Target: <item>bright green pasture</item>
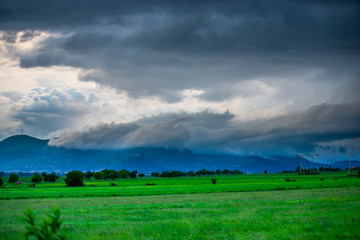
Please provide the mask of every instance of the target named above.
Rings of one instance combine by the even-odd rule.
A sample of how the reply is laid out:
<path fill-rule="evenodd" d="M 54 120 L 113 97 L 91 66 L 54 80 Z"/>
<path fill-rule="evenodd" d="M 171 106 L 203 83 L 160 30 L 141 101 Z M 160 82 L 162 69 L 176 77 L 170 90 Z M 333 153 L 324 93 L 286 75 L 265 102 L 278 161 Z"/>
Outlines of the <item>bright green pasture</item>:
<path fill-rule="evenodd" d="M 155 178 L 149 177 L 133 179 L 119 180 L 112 181 L 119 186 L 110 186 L 110 181 L 85 181 L 86 187 L 66 187 L 62 177 L 57 183 L 45 183 L 37 184 L 35 188 L 29 187 L 31 178 L 21 178 L 22 185 L 10 184 L 6 183 L 4 188 L 0 188 L 0 199 L 48 198 L 69 197 L 119 196 L 150 195 L 181 194 L 198 193 L 235 192 L 262 191 L 296 189 L 340 188 L 343 187 L 360 187 L 360 177 L 347 177 L 345 172 L 336 172 L 334 173 L 322 173 L 318 175 L 277 174 L 230 175 L 209 176 L 201 177 L 161 178 Z M 217 178 L 217 184 L 211 184 L 211 178 Z M 146 187 L 146 183 L 154 183 L 155 185 Z M 285 181 L 286 178 L 297 181 Z M 4 178 L 5 183 L 8 180 Z"/>
<path fill-rule="evenodd" d="M 39 219 L 49 212 L 49 208 L 57 207 L 61 209 L 64 229 L 70 239 L 197 239 L 332 239 L 359 239 L 360 233 L 360 188 L 335 188 L 331 189 L 316 189 L 288 191 L 272 191 L 229 193 L 188 194 L 174 195 L 110 197 L 41 199 L 21 199 L 0 201 L 0 239 L 21 239 L 21 235 L 24 231 L 23 211 L 29 207 L 37 212 Z"/>

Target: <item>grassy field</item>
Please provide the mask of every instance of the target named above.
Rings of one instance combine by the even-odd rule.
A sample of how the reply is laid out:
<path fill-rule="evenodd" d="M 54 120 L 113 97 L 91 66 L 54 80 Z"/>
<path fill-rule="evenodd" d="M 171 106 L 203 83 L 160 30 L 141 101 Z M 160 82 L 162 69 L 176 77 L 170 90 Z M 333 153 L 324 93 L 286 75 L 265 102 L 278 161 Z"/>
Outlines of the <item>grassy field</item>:
<path fill-rule="evenodd" d="M 124 196 L 145 195 L 203 193 L 234 192 L 263 191 L 277 190 L 298 189 L 340 188 L 343 187 L 360 187 L 360 178 L 356 177 L 347 177 L 345 172 L 337 172 L 333 173 L 323 173 L 319 175 L 276 174 L 231 175 L 197 177 L 165 178 L 142 178 L 112 181 L 119 185 L 110 187 L 110 181 L 85 181 L 86 187 L 66 187 L 62 177 L 57 183 L 45 183 L 37 184 L 35 188 L 29 187 L 30 182 L 30 178 L 21 178 L 22 185 L 10 184 L 6 184 L 5 188 L 0 189 L 0 199 L 48 198 L 69 197 L 85 197 L 108 196 Z M 212 177 L 217 178 L 217 183 L 212 185 L 211 181 Z M 146 183 L 154 183 L 155 185 L 146 187 Z M 284 181 L 288 178 L 295 181 Z M 7 182 L 6 177 L 3 181 Z"/>
<path fill-rule="evenodd" d="M 22 239 L 25 230 L 24 211 L 29 207 L 35 211 L 40 219 L 56 207 L 61 208 L 64 229 L 69 239 L 270 239 L 359 239 L 360 231 L 360 177 L 347 177 L 344 172 L 302 176 L 294 174 L 269 174 L 197 177 L 185 177 L 173 179 L 163 178 L 145 178 L 113 181 L 119 186 L 110 186 L 110 181 L 88 181 L 85 187 L 66 187 L 62 179 L 52 184 L 45 183 L 39 184 L 34 188 L 28 187 L 30 178 L 20 178 L 23 184 L 19 185 L 6 183 L 4 188 L 0 188 L 0 239 Z M 217 184 L 211 184 L 211 177 L 218 179 Z M 155 183 L 155 186 L 146 186 L 146 183 Z M 289 179 L 297 181 L 284 181 Z"/>
<path fill-rule="evenodd" d="M 1 239 L 21 239 L 21 234 L 24 230 L 23 211 L 28 207 L 34 209 L 40 217 L 49 212 L 48 208 L 60 207 L 62 212 L 63 226 L 69 239 L 359 239 L 360 229 L 360 188 L 335 188 L 337 189 L 296 190 L 231 193 L 189 194 L 175 195 L 111 197 L 76 198 L 2 200 L 0 207 L 0 233 Z"/>

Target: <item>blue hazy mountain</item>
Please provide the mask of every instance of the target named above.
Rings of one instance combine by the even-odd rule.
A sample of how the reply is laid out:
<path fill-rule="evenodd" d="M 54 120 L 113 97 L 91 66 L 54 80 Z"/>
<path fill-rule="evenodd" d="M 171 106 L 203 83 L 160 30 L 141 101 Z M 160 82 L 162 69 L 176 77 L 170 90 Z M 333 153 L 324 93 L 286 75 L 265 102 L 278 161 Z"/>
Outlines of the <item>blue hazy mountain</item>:
<path fill-rule="evenodd" d="M 284 170 L 294 170 L 299 164 L 299 158 L 284 156 L 243 156 L 224 154 L 197 154 L 188 149 L 162 148 L 155 147 L 139 148 L 134 148 L 122 150 L 83 150 L 49 146 L 48 144 L 49 140 L 43 140 L 25 135 L 16 135 L 5 139 L 0 142 L 0 171 L 47 171 L 58 170 L 62 171 L 77 170 L 83 170 L 118 169 L 137 170 L 140 172 L 149 173 L 154 171 L 175 170 L 188 171 L 193 170 L 197 170 L 205 168 L 209 170 L 222 169 L 228 169 L 232 170 L 237 169 L 246 172 L 264 172 L 265 168 L 268 172 L 278 172 Z M 336 162 L 333 167 L 346 168 L 348 162 Z M 359 166 L 360 162 L 354 161 L 352 166 Z M 318 164 L 318 167 L 326 165 Z"/>

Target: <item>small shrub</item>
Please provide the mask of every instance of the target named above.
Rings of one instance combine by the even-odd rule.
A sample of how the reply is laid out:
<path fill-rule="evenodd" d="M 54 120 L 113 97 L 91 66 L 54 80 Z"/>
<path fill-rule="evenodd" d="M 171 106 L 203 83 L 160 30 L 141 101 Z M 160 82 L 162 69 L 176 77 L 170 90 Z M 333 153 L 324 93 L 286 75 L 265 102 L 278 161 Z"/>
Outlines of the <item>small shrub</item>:
<path fill-rule="evenodd" d="M 25 216 L 25 221 L 30 225 L 26 226 L 25 239 L 34 239 L 30 237 L 35 237 L 35 239 L 43 240 L 48 239 L 54 239 L 65 240 L 66 238 L 64 234 L 60 232 L 61 230 L 61 226 L 62 222 L 60 220 L 60 210 L 58 209 L 54 209 L 52 210 L 52 214 L 50 214 L 38 224 L 36 220 L 36 216 L 32 210 L 28 208 L 28 210 L 24 212 Z"/>
<path fill-rule="evenodd" d="M 212 183 L 212 184 L 216 184 L 217 180 L 218 179 L 213 178 L 211 179 Z"/>
<path fill-rule="evenodd" d="M 96 185 L 94 184 L 89 184 L 85 186 L 92 187 L 96 187 Z"/>
<path fill-rule="evenodd" d="M 338 180 L 338 178 L 334 178 L 334 180 Z"/>
<path fill-rule="evenodd" d="M 110 186 L 117 186 L 117 184 L 113 182 L 110 182 Z"/>
<path fill-rule="evenodd" d="M 320 181 L 323 181 L 324 179 L 325 178 L 320 178 Z"/>
<path fill-rule="evenodd" d="M 295 179 L 286 178 L 285 181 L 288 182 L 293 181 L 293 182 L 297 180 Z"/>
<path fill-rule="evenodd" d="M 151 186 L 155 185 L 155 183 L 146 183 L 146 186 Z"/>
<path fill-rule="evenodd" d="M 0 187 L 3 186 L 3 181 L 1 177 L 0 178 Z"/>

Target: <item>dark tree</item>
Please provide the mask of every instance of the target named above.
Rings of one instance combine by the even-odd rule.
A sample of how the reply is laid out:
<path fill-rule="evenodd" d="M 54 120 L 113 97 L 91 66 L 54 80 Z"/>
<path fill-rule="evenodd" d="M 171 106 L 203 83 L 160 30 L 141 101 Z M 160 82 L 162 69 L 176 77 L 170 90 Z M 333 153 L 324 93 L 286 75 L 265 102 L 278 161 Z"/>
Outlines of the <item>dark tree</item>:
<path fill-rule="evenodd" d="M 101 172 L 95 172 L 94 175 L 95 180 L 99 180 L 104 179 L 104 174 Z"/>
<path fill-rule="evenodd" d="M 212 180 L 212 184 L 216 184 L 217 180 L 214 178 L 210 179 Z"/>
<path fill-rule="evenodd" d="M 84 186 L 83 179 L 84 181 L 84 173 L 80 171 L 75 171 L 75 170 L 66 174 L 66 176 L 65 180 L 66 186 Z"/>
<path fill-rule="evenodd" d="M 120 177 L 120 178 L 125 179 L 129 178 L 130 174 L 130 172 L 125 169 L 120 169 L 122 170 L 118 171 L 118 173 Z"/>
<path fill-rule="evenodd" d="M 218 169 L 214 172 L 218 175 L 221 174 L 221 170 L 219 169 Z"/>
<path fill-rule="evenodd" d="M 105 181 L 106 179 L 107 181 L 110 177 L 110 170 L 108 169 L 103 169 L 101 172 L 103 173 Z"/>
<path fill-rule="evenodd" d="M 144 173 L 140 173 L 139 176 L 141 178 L 145 176 Z"/>
<path fill-rule="evenodd" d="M 233 173 L 234 174 L 243 174 L 243 172 L 238 170 L 234 170 Z"/>
<path fill-rule="evenodd" d="M 358 172 L 358 177 L 360 177 L 360 169 Z"/>
<path fill-rule="evenodd" d="M 109 175 L 109 179 L 116 179 L 120 178 L 120 174 L 115 170 L 109 170 L 108 177 Z"/>
<path fill-rule="evenodd" d="M 153 177 L 160 177 L 160 173 L 158 172 L 152 172 L 151 175 Z"/>
<path fill-rule="evenodd" d="M 39 175 L 41 174 L 35 173 L 31 180 L 31 182 L 36 183 L 40 183 L 42 181 L 42 177 Z"/>
<path fill-rule="evenodd" d="M 84 176 L 89 180 L 91 180 L 91 177 L 95 176 L 94 175 L 94 173 L 90 171 L 87 171 L 86 175 Z"/>
<path fill-rule="evenodd" d="M 232 172 L 230 170 L 226 169 L 225 168 L 222 172 L 222 174 L 230 174 Z"/>
<path fill-rule="evenodd" d="M 3 186 L 3 181 L 1 177 L 0 178 L 0 187 Z"/>
<path fill-rule="evenodd" d="M 267 174 L 267 170 L 265 168 L 264 174 Z"/>
<path fill-rule="evenodd" d="M 133 170 L 130 174 L 130 178 L 136 178 L 137 173 L 136 169 L 134 172 Z"/>
<path fill-rule="evenodd" d="M 10 175 L 8 181 L 8 183 L 14 183 L 18 181 L 19 180 L 19 176 L 17 174 L 13 173 L 11 174 Z"/>
<path fill-rule="evenodd" d="M 48 177 L 48 182 L 54 182 L 60 177 L 54 172 L 51 173 L 47 175 Z"/>

